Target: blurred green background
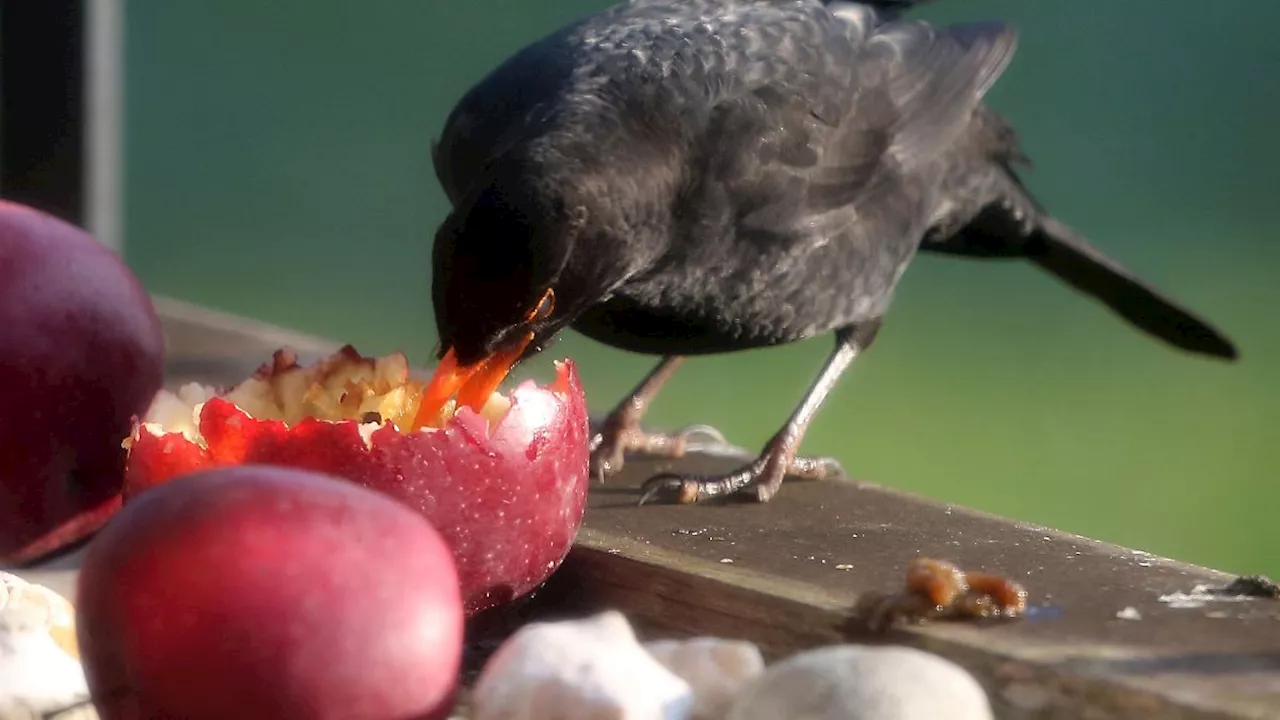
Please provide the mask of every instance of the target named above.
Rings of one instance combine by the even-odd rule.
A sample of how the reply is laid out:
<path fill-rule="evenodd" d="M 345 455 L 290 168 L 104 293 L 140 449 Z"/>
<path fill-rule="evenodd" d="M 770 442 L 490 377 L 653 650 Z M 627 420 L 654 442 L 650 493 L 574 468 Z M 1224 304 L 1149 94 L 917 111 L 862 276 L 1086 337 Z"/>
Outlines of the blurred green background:
<path fill-rule="evenodd" d="M 859 478 L 1223 569 L 1280 574 L 1280 528 L 1272 517 L 1280 502 L 1280 334 L 1279 243 L 1274 242 L 1280 119 L 1280 4 L 1222 0 L 1213 14 L 1192 0 L 1146 0 L 1082 4 L 1058 0 L 939 0 L 916 13 L 936 20 L 1007 18 L 1023 33 L 1019 54 L 990 99 L 1015 122 L 1036 165 L 1027 180 L 1056 215 L 1227 330 L 1239 342 L 1244 359 L 1234 366 L 1192 358 L 1150 340 L 1028 265 L 923 257 L 908 272 L 877 345 L 844 379 L 809 433 L 804 452 L 836 455 Z M 430 168 L 429 144 L 463 90 L 512 51 L 563 22 L 607 4 L 601 0 L 425 2 L 305 0 L 141 0 L 127 4 L 126 256 L 151 290 L 354 343 L 365 352 L 404 350 L 421 363 L 435 341 L 429 299 L 429 243 L 447 206 Z M 711 423 L 745 447 L 756 449 L 784 420 L 831 346 L 829 337 L 794 346 L 691 361 L 682 369 L 649 415 L 657 425 Z M 519 374 L 549 377 L 549 361 L 567 355 L 579 360 L 593 409 L 609 408 L 654 361 L 605 348 L 572 333 Z"/>

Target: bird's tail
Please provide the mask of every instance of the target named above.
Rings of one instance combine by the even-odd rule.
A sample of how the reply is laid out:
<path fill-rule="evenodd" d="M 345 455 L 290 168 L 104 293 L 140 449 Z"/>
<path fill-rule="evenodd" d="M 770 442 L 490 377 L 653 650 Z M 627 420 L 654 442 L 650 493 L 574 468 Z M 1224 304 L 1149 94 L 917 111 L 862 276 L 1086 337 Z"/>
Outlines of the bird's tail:
<path fill-rule="evenodd" d="M 1136 327 L 1172 345 L 1194 353 L 1233 360 L 1239 356 L 1237 350 L 1225 334 L 1163 294 L 1099 251 L 1065 225 L 1051 217 L 1043 215 L 1036 220 L 1036 226 L 1025 247 L 1026 258 L 1076 289 L 1100 301 Z"/>
<path fill-rule="evenodd" d="M 1194 353 L 1233 360 L 1238 357 L 1237 349 L 1224 333 L 1162 293 L 1107 256 L 1040 206 L 1007 162 L 1001 162 L 994 176 L 993 201 L 961 230 L 952 236 L 927 238 L 921 249 L 926 251 L 971 258 L 1022 258 L 1030 261 L 1075 289 L 1099 301 L 1140 330 L 1172 345 Z"/>

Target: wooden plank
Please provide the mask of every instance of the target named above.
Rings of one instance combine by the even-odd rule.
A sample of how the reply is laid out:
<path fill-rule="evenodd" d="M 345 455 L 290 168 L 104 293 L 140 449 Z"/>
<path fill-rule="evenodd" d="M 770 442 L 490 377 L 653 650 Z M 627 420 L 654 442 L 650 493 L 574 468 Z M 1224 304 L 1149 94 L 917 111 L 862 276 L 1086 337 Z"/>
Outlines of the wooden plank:
<path fill-rule="evenodd" d="M 790 481 L 772 503 L 636 507 L 637 485 L 653 472 L 676 468 L 700 471 L 726 470 L 746 457 L 697 455 L 674 462 L 633 459 L 611 483 L 593 488 L 585 524 L 575 548 L 550 583 L 510 616 L 518 622 L 617 607 L 629 615 L 646 637 L 711 634 L 753 640 L 773 659 L 816 645 L 842 642 L 901 643 L 924 648 L 960 662 L 986 686 L 1001 718 L 1280 718 L 1280 601 L 1257 599 L 1179 608 L 1161 598 L 1234 579 L 1223 573 L 1049 529 L 943 504 L 867 483 Z M 899 589 L 907 562 L 920 555 L 952 560 L 965 569 L 998 572 L 1023 582 L 1031 594 L 1026 619 L 991 623 L 938 623 L 900 628 L 885 635 L 871 635 L 853 610 L 862 594 Z M 281 345 L 292 346 L 307 358 L 332 350 L 337 344 L 161 298 L 170 350 L 170 388 L 188 381 L 231 383 L 245 376 Z M 28 575 L 66 591 L 74 581 L 75 555 Z"/>
<path fill-rule="evenodd" d="M 1173 608 L 1162 596 L 1231 581 L 1232 576 L 1076 536 L 942 504 L 868 484 L 793 482 L 768 505 L 634 507 L 631 489 L 651 473 L 672 463 L 634 462 L 619 481 L 596 491 L 578 545 L 529 611 L 529 618 L 613 607 L 625 610 L 648 636 L 724 635 L 754 640 L 772 659 L 818 645 L 840 642 L 897 643 L 918 646 L 958 661 L 983 681 L 1003 718 L 1086 717 L 1250 718 L 1280 717 L 1280 603 L 1270 600 L 1209 603 L 1199 608 Z M 909 559 L 922 555 L 951 559 L 965 568 L 993 570 L 1024 582 L 1030 593 L 1030 610 L 1025 620 L 977 624 L 945 623 L 904 627 L 885 635 L 872 635 L 853 609 L 862 593 L 896 589 Z M 679 467 L 703 471 L 725 470 L 741 459 L 696 457 L 683 460 Z M 1137 611 L 1139 621 L 1116 616 L 1127 607 Z"/>

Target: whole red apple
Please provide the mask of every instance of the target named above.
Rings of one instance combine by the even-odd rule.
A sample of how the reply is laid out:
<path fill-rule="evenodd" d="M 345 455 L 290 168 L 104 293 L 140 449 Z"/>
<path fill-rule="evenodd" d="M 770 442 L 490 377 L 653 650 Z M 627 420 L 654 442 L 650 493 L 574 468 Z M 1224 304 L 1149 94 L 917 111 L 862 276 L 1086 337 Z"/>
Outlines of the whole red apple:
<path fill-rule="evenodd" d="M 130 430 L 132 417 L 144 412 L 162 383 L 164 352 L 162 328 L 149 297 L 122 259 L 81 229 L 52 216 L 26 206 L 0 201 L 0 564 L 20 564 L 82 538 L 98 529 L 119 506 L 125 456 L 119 439 Z"/>
<path fill-rule="evenodd" d="M 250 720 L 279 718 L 408 720 L 447 718 L 455 698 L 462 649 L 463 615 L 455 568 L 447 544 L 422 516 L 387 496 L 335 478 L 288 468 L 246 465 L 193 473 L 153 489 L 126 505 L 91 542 L 84 558 L 77 591 L 77 633 L 90 690 L 103 720 L 170 717 Z"/>
<path fill-rule="evenodd" d="M 481 407 L 449 405 L 430 424 L 419 426 L 417 419 L 425 385 L 414 378 L 402 353 L 366 359 L 349 346 L 311 365 L 300 365 L 293 353 L 282 351 L 244 382 L 223 391 L 191 384 L 174 393 L 163 390 L 128 440 L 126 504 L 172 478 L 203 468 L 262 463 L 324 472 L 390 495 L 425 516 L 453 549 L 468 615 L 523 597 L 543 583 L 559 566 L 571 548 L 583 520 L 588 486 L 588 420 L 585 397 L 572 361 L 557 363 L 555 380 L 543 386 L 527 380 L 507 393 L 493 392 Z"/>

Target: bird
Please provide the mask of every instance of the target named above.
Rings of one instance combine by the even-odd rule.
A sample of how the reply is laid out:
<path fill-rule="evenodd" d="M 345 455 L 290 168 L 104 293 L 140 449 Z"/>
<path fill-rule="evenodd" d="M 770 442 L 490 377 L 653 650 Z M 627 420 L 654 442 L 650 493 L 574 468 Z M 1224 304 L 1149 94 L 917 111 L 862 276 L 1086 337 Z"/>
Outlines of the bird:
<path fill-rule="evenodd" d="M 424 415 L 456 395 L 458 404 L 480 404 L 516 364 L 544 350 L 566 329 L 624 351 L 659 357 L 651 371 L 607 414 L 590 441 L 590 471 L 599 481 L 618 473 L 628 452 L 679 457 L 697 429 L 664 434 L 642 430 L 643 416 L 666 382 L 688 358 L 754 350 L 831 334 L 835 345 L 786 420 L 755 456 L 728 472 L 712 474 L 665 472 L 642 483 L 640 502 L 691 503 L 734 496 L 767 503 L 788 478 L 824 478 L 838 471 L 838 463 L 798 453 L 805 434 L 837 382 L 874 343 L 905 271 L 921 252 L 973 258 L 1025 260 L 1159 341 L 1198 356 L 1234 362 L 1239 351 L 1225 334 L 1106 255 L 1040 205 L 1019 174 L 1029 164 L 1012 123 L 988 105 L 985 97 L 1013 60 L 1019 32 L 1007 21 L 979 20 L 939 26 L 909 15 L 922 0 L 629 0 L 573 20 L 518 49 L 461 95 L 432 144 L 432 166 L 452 208 L 435 230 L 430 296 L 439 340 L 436 369 L 423 400 Z"/>

